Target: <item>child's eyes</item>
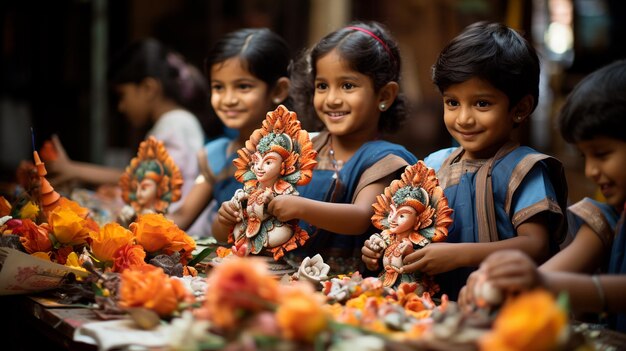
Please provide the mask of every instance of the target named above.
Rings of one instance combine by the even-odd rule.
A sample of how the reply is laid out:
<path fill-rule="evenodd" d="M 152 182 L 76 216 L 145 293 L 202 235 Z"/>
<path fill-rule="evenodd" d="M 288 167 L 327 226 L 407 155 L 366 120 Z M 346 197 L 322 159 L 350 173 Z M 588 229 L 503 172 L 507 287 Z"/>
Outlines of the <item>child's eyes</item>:
<path fill-rule="evenodd" d="M 211 86 L 211 90 L 214 91 L 219 91 L 223 89 L 223 87 L 224 86 L 215 84 Z"/>
<path fill-rule="evenodd" d="M 328 88 L 328 85 L 325 83 L 317 83 L 315 86 L 316 89 L 319 90 L 324 90 Z"/>
<path fill-rule="evenodd" d="M 480 108 L 490 107 L 488 106 L 492 105 L 487 101 L 481 100 L 482 101 L 477 101 L 475 105 Z"/>
<path fill-rule="evenodd" d="M 242 84 L 244 83 L 237 85 L 237 89 L 242 90 L 249 90 L 253 87 L 252 86 L 251 84 Z"/>
<path fill-rule="evenodd" d="M 351 83 L 344 83 L 342 86 L 343 89 L 349 90 L 355 88 L 355 85 Z"/>
<path fill-rule="evenodd" d="M 453 99 L 447 99 L 443 102 L 447 105 L 451 107 L 457 107 L 459 106 L 459 102 Z"/>

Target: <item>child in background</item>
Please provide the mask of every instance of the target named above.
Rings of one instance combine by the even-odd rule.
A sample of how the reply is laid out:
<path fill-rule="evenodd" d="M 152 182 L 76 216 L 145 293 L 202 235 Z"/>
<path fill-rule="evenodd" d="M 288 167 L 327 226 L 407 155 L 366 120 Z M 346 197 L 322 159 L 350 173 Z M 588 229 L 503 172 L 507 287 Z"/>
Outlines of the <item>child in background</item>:
<path fill-rule="evenodd" d="M 562 165 L 555 159 L 514 142 L 511 134 L 518 125 L 526 120 L 537 106 L 539 81 L 539 60 L 532 46 L 517 32 L 501 24 L 480 22 L 469 26 L 443 49 L 433 67 L 433 80 L 442 94 L 444 106 L 444 121 L 448 130 L 461 147 L 440 150 L 425 158 L 425 163 L 436 170 L 439 181 L 454 212 L 447 242 L 432 243 L 406 256 L 402 270 L 406 272 L 418 271 L 435 276 L 443 292 L 454 301 L 468 276 L 492 252 L 508 248 L 523 250 L 537 262 L 543 262 L 556 252 L 566 230 L 565 211 L 567 192 Z M 363 250 L 363 260 L 373 266 L 379 257 L 366 247 Z"/>
<path fill-rule="evenodd" d="M 322 39 L 310 50 L 305 53 L 299 62 L 300 69 L 292 78 L 299 83 L 294 93 L 304 95 L 298 102 L 306 106 L 297 111 L 305 119 L 311 105 L 317 117 L 323 122 L 325 129 L 313 139 L 318 163 L 309 184 L 298 188 L 299 196 L 278 195 L 268 205 L 268 212 L 283 222 L 300 218 L 300 224 L 312 237 L 303 248 L 294 250 L 297 260 L 320 253 L 335 273 L 345 273 L 359 269 L 359 251 L 365 239 L 373 232 L 371 222 L 376 197 L 406 166 L 417 162 L 416 158 L 402 146 L 379 140 L 381 131 L 394 131 L 405 114 L 403 97 L 398 95 L 401 63 L 397 45 L 381 24 L 359 22 L 333 32 Z M 214 228 L 214 236 L 224 241 L 238 217 L 235 208 L 226 203 L 221 206 Z"/>
<path fill-rule="evenodd" d="M 183 197 L 188 194 L 198 173 L 198 165 L 195 156 L 205 142 L 203 128 L 198 119 L 186 106 L 209 107 L 206 99 L 208 87 L 198 70 L 184 61 L 180 55 L 168 49 L 155 39 L 147 39 L 135 43 L 119 54 L 110 65 L 109 80 L 119 94 L 118 110 L 125 115 L 134 127 L 141 128 L 152 126 L 146 136 L 153 136 L 162 141 L 170 156 L 178 166 L 184 178 Z M 58 153 L 57 160 L 45 162 L 51 181 L 55 186 L 71 180 L 92 185 L 117 184 L 124 170 L 70 160 L 58 138 L 53 136 L 54 145 Z M 213 128 L 212 133 L 222 132 L 220 128 Z M 174 203 L 169 210 L 174 209 L 178 203 Z"/>
<path fill-rule="evenodd" d="M 238 138 L 221 137 L 207 143 L 199 155 L 201 174 L 189 195 L 178 209 L 168 216 L 180 227 L 185 229 L 194 221 L 213 199 L 219 204 L 230 199 L 242 185 L 234 178 L 235 168 L 232 162 L 237 156 L 236 151 L 242 147 L 255 129 L 259 128 L 267 113 L 275 109 L 280 103 L 288 105 L 289 81 L 288 67 L 290 62 L 290 53 L 286 42 L 278 35 L 266 28 L 259 29 L 242 29 L 229 33 L 215 44 L 205 61 L 205 69 L 211 88 L 211 106 L 225 126 L 238 132 Z M 204 215 L 213 220 L 215 210 Z"/>
<path fill-rule="evenodd" d="M 569 95 L 559 116 L 560 131 L 565 140 L 576 145 L 585 159 L 585 175 L 599 186 L 607 204 L 616 209 L 621 215 L 617 228 L 611 235 L 605 235 L 603 231 L 593 232 L 594 227 L 579 231 L 571 244 L 538 269 L 532 259 L 522 252 L 509 250 L 491 254 L 481 265 L 480 270 L 470 276 L 461 296 L 460 303 L 466 306 L 471 305 L 473 299 L 472 288 L 479 273 L 495 287 L 509 294 L 540 286 L 557 294 L 562 291 L 567 291 L 572 309 L 581 312 L 609 312 L 609 327 L 626 333 L 626 301 L 623 297 L 626 286 L 626 228 L 624 224 L 626 196 L 626 109 L 626 61 L 621 60 L 599 69 L 582 80 Z M 589 275 L 604 266 L 609 257 L 608 274 Z M 587 223 L 593 223 L 598 218 L 586 218 Z"/>

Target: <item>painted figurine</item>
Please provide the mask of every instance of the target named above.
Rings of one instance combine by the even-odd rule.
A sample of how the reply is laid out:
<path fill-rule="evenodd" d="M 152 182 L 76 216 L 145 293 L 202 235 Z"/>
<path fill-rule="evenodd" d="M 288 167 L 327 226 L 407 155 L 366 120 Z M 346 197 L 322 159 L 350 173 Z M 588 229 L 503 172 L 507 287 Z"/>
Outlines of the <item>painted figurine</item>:
<path fill-rule="evenodd" d="M 238 158 L 233 161 L 236 167 L 235 178 L 244 184 L 243 189 L 238 189 L 231 200 L 240 211 L 241 219 L 234 227 L 228 239 L 235 243 L 235 252 L 245 255 L 256 254 L 266 251 L 277 261 L 283 257 L 285 253 L 305 243 L 309 235 L 297 225 L 297 221 L 281 222 L 267 212 L 267 204 L 277 195 L 298 195 L 295 185 L 306 185 L 311 179 L 313 169 L 316 165 L 316 154 L 307 131 L 302 129 L 295 113 L 280 105 L 274 111 L 268 112 L 261 128 L 254 131 L 244 147 L 238 151 Z"/>
<path fill-rule="evenodd" d="M 168 154 L 162 142 L 153 137 L 150 137 L 140 144 L 137 156 L 133 158 L 119 182 L 124 200 L 128 205 L 123 208 L 118 221 L 126 226 L 140 214 L 155 213 L 166 213 L 170 203 L 180 199 L 183 180 L 180 170 Z"/>
<path fill-rule="evenodd" d="M 381 233 L 372 235 L 369 240 L 369 248 L 377 252 L 383 252 L 382 264 L 383 269 L 380 275 L 384 286 L 396 288 L 401 282 L 419 282 L 422 290 L 433 294 L 439 290 L 432 278 L 419 272 L 411 273 L 403 273 L 399 270 L 403 265 L 403 258 L 408 254 L 423 247 L 431 242 L 443 241 L 447 237 L 448 227 L 452 222 L 452 209 L 448 207 L 448 202 L 432 168 L 428 168 L 421 160 L 417 163 L 406 168 L 400 179 L 394 180 L 389 186 L 385 188 L 384 193 L 377 196 L 377 203 L 373 204 L 375 213 L 372 217 L 372 222 L 376 228 L 381 229 Z"/>

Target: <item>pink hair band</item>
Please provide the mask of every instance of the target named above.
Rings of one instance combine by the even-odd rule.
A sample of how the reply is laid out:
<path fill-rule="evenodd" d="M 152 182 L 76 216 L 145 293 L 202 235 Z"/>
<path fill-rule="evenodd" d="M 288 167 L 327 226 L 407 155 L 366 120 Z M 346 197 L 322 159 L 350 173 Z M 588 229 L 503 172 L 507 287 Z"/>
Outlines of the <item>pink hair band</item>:
<path fill-rule="evenodd" d="M 395 58 L 392 53 L 390 49 L 382 39 L 372 32 L 366 29 L 360 27 L 354 26 L 348 26 L 347 29 L 351 29 L 355 30 L 360 31 L 367 34 L 379 42 L 392 59 L 395 62 Z"/>

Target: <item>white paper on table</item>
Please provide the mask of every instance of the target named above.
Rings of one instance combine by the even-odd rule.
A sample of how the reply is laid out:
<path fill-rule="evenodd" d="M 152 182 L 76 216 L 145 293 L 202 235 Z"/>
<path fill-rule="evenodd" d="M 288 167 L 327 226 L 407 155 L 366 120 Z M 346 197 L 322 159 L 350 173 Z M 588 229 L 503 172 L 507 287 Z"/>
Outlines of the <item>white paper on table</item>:
<path fill-rule="evenodd" d="M 0 295 L 26 294 L 38 292 L 51 289 L 58 287 L 62 279 L 69 273 L 73 273 L 79 276 L 87 276 L 88 273 L 80 270 L 41 259 L 12 248 L 4 247 L 0 247 Z"/>
<path fill-rule="evenodd" d="M 150 330 L 139 329 L 133 320 L 129 319 L 123 319 L 121 320 L 116 320 L 87 323 L 77 328 L 74 333 L 74 341 L 86 343 L 98 346 L 99 351 L 106 351 L 115 348 L 121 348 L 127 346 L 160 347 L 165 347 L 168 343 L 170 332 L 170 324 L 160 324 L 157 328 Z"/>

